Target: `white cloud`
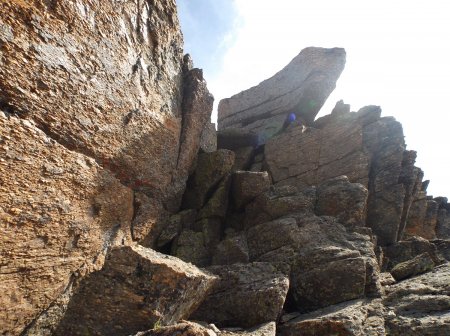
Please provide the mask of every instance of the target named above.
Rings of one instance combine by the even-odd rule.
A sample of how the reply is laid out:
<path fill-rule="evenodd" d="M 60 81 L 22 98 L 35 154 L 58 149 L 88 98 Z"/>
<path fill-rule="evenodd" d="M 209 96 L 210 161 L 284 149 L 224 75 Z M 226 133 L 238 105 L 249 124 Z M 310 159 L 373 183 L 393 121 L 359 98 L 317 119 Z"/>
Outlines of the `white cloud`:
<path fill-rule="evenodd" d="M 337 100 L 342 98 L 356 110 L 365 105 L 373 104 L 380 105 L 385 116 L 393 116 L 403 124 L 408 148 L 418 151 L 417 165 L 425 170 L 426 178 L 432 179 L 428 193 L 441 194 L 450 194 L 450 181 L 447 175 L 450 171 L 450 156 L 448 151 L 450 114 L 447 97 L 450 93 L 450 19 L 450 3 L 438 0 L 420 1 L 413 0 L 409 1 L 319 0 L 306 2 L 297 0 L 234 0 L 240 16 L 239 24 L 233 32 L 234 42 L 225 53 L 221 70 L 218 75 L 209 80 L 209 87 L 216 97 L 216 102 L 257 84 L 277 72 L 306 46 L 343 47 L 347 50 L 347 65 L 338 83 L 338 87 L 328 101 L 321 114 L 329 113 Z"/>

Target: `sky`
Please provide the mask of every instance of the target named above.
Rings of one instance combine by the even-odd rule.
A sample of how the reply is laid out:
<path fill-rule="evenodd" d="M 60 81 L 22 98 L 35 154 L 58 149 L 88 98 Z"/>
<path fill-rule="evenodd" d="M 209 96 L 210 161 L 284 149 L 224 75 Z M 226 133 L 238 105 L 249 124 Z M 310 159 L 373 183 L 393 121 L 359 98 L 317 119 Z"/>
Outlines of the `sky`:
<path fill-rule="evenodd" d="M 347 63 L 335 89 L 318 115 L 329 114 L 337 101 L 343 99 L 355 111 L 366 105 L 380 105 L 383 111 L 381 116 L 392 116 L 402 123 L 408 149 L 418 151 L 416 165 L 425 171 L 425 179 L 431 179 L 427 194 L 450 197 L 450 106 L 450 1 L 438 0 L 389 0 L 368 1 L 364 0 L 317 0 L 311 1 L 289 0 L 177 0 L 179 15 L 185 42 L 185 52 L 191 53 L 196 67 L 203 68 L 208 87 L 215 97 L 215 110 L 211 119 L 216 123 L 217 115 L 216 109 L 219 101 L 257 84 L 273 75 L 287 65 L 304 47 L 344 47 L 347 53 Z"/>

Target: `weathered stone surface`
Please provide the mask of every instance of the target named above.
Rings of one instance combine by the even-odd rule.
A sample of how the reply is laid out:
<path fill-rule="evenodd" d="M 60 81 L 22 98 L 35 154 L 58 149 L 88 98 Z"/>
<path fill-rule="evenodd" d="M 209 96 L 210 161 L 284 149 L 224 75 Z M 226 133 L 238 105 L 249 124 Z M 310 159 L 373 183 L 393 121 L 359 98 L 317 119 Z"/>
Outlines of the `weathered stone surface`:
<path fill-rule="evenodd" d="M 350 227 L 357 226 L 365 226 L 366 207 L 367 203 L 368 191 L 362 184 L 350 183 L 346 176 L 342 176 L 324 182 L 319 185 L 317 189 L 317 202 L 315 206 L 315 213 L 318 215 L 324 215 L 336 217 L 340 223 Z"/>
<path fill-rule="evenodd" d="M 271 323 L 266 323 L 256 327 L 243 331 L 236 331 L 232 332 L 226 331 L 222 331 L 217 335 L 222 336 L 275 336 L 276 334 L 276 326 L 275 322 L 269 322 Z"/>
<path fill-rule="evenodd" d="M 203 75 L 202 70 L 198 69 L 193 69 L 184 75 L 182 110 L 183 114 L 182 119 L 182 125 L 180 137 L 180 147 L 177 159 L 177 170 L 175 175 L 181 184 L 181 190 L 183 190 L 186 177 L 192 172 L 193 164 L 202 145 L 205 146 L 210 141 L 209 148 L 213 146 L 214 140 L 207 139 L 205 134 L 203 145 L 201 139 L 206 127 L 210 127 L 209 122 L 214 100 L 213 96 L 208 91 Z"/>
<path fill-rule="evenodd" d="M 184 229 L 192 229 L 197 215 L 197 211 L 192 209 L 188 209 L 171 216 L 164 224 L 164 228 L 157 240 L 156 247 L 160 248 L 172 242 L 180 233 Z"/>
<path fill-rule="evenodd" d="M 219 183 L 230 171 L 234 163 L 234 153 L 231 151 L 222 149 L 212 153 L 201 153 L 198 157 L 197 166 L 194 173 L 189 179 L 186 191 L 183 198 L 183 204 L 184 208 L 199 209 L 203 207 L 208 199 L 208 194 L 212 193 Z"/>
<path fill-rule="evenodd" d="M 201 267 L 209 265 L 210 259 L 210 255 L 208 249 L 206 245 L 205 238 L 203 232 L 197 232 L 190 230 L 183 230 L 176 240 L 172 246 L 171 254 L 182 260 L 193 264 Z"/>
<path fill-rule="evenodd" d="M 252 261 L 265 254 L 283 247 L 290 246 L 297 250 L 301 232 L 298 227 L 296 220 L 292 218 L 283 218 L 274 221 L 257 225 L 250 228 L 247 233 L 248 245 L 250 258 Z"/>
<path fill-rule="evenodd" d="M 140 192 L 135 192 L 134 201 L 134 208 L 135 206 L 134 216 L 132 224 L 132 239 L 148 246 L 153 246 L 156 239 L 163 229 L 168 215 L 160 201 L 155 198 L 151 198 Z"/>
<path fill-rule="evenodd" d="M 343 101 L 338 101 L 336 105 L 331 114 L 326 115 L 315 120 L 313 127 L 321 129 L 331 124 L 338 122 L 344 122 L 348 124 L 353 123 L 356 121 L 364 126 L 368 125 L 380 119 L 381 115 L 381 108 L 378 106 L 371 105 L 363 107 L 357 112 L 350 112 L 349 105 L 343 103 Z"/>
<path fill-rule="evenodd" d="M 201 305 L 199 309 L 191 316 L 192 319 L 205 320 L 220 326 L 228 326 L 251 327 L 263 323 L 277 320 L 281 312 L 287 293 L 289 286 L 289 281 L 286 270 L 280 270 L 274 265 L 267 263 L 252 263 L 247 265 L 241 264 L 237 264 L 226 266 L 213 266 L 206 269 L 220 278 L 220 280 L 214 287 L 213 291 Z"/>
<path fill-rule="evenodd" d="M 213 194 L 202 209 L 199 211 L 198 218 L 200 219 L 204 218 L 217 217 L 224 218 L 227 212 L 229 203 L 229 195 L 231 184 L 232 179 L 230 175 L 226 175 L 220 182 Z"/>
<path fill-rule="evenodd" d="M 448 210 L 444 208 L 440 208 L 438 214 L 437 219 L 436 230 L 436 234 L 437 238 L 442 239 L 450 239 L 450 210 Z"/>
<path fill-rule="evenodd" d="M 250 258 L 249 259 L 249 254 L 247 240 L 245 235 L 241 234 L 236 236 L 227 238 L 220 242 L 217 246 L 212 259 L 212 265 L 228 265 L 236 263 L 248 263 Z"/>
<path fill-rule="evenodd" d="M 444 259 L 445 259 L 448 261 L 450 261 L 450 239 L 445 239 L 447 240 L 441 239 L 438 239 L 431 241 L 436 247 L 439 255 Z"/>
<path fill-rule="evenodd" d="M 348 176 L 350 182 L 357 182 L 367 186 L 369 171 L 369 158 L 363 144 L 363 132 L 362 125 L 356 121 L 352 123 L 347 123 L 339 121 L 328 125 L 322 129 L 306 128 L 300 126 L 290 128 L 285 132 L 267 142 L 265 149 L 265 158 L 273 179 L 274 183 L 286 182 L 302 189 L 309 186 L 316 185 L 326 180 L 343 175 Z"/>
<path fill-rule="evenodd" d="M 267 172 L 236 171 L 232 175 L 232 183 L 231 194 L 233 199 L 234 205 L 236 209 L 242 209 L 250 202 L 258 196 L 263 193 L 269 190 L 271 182 L 269 176 Z"/>
<path fill-rule="evenodd" d="M 175 336 L 173 335 L 182 336 L 218 336 L 213 330 L 194 322 L 188 321 L 182 321 L 174 325 L 159 327 L 153 329 L 148 331 L 143 332 L 139 332 L 133 336 Z"/>
<path fill-rule="evenodd" d="M 133 192 L 125 187 L 110 173 L 103 169 L 88 157 L 68 150 L 49 138 L 30 122 L 12 117 L 7 118 L 0 112 L 0 221 L 1 225 L 0 248 L 0 334 L 17 335 L 55 300 L 62 295 L 69 286 L 73 273 L 82 276 L 103 266 L 104 255 L 110 246 L 131 240 L 130 228 L 133 211 Z"/>
<path fill-rule="evenodd" d="M 200 143 L 200 150 L 204 152 L 212 152 L 217 151 L 217 134 L 216 130 L 215 125 L 214 123 L 206 123 L 206 125 L 203 130 L 201 134 Z"/>
<path fill-rule="evenodd" d="M 397 239 L 402 240 L 405 235 L 405 230 L 410 214 L 411 207 L 413 202 L 417 197 L 421 191 L 423 176 L 424 178 L 424 173 L 421 169 L 414 166 L 417 155 L 415 151 L 406 150 L 403 154 L 402 169 L 399 178 L 399 182 L 403 184 L 405 188 L 405 197 L 404 201 L 402 214 Z"/>
<path fill-rule="evenodd" d="M 400 263 L 410 260 L 419 255 L 424 253 L 428 253 L 436 265 L 442 263 L 437 253 L 436 246 L 425 239 L 420 237 L 411 237 L 406 240 L 398 242 L 395 244 L 388 246 L 384 248 L 384 254 L 387 259 L 386 266 L 387 270 L 391 270 L 394 266 Z"/>
<path fill-rule="evenodd" d="M 381 300 L 375 300 L 371 301 L 362 299 L 347 302 L 332 306 L 310 313 L 302 315 L 279 326 L 278 335 L 283 336 L 295 336 L 299 335 L 306 336 L 333 335 L 346 336 L 385 336 L 386 333 L 384 325 L 383 308 Z"/>
<path fill-rule="evenodd" d="M 421 274 L 430 271 L 434 268 L 435 264 L 429 254 L 426 252 L 419 255 L 407 261 L 399 263 L 392 268 L 391 273 L 395 280 L 399 281 L 407 278 L 413 276 Z"/>
<path fill-rule="evenodd" d="M 71 301 L 66 314 L 54 335 L 84 335 L 88 334 L 105 335 L 127 335 L 151 328 L 156 323 L 163 325 L 171 324 L 189 316 L 209 290 L 216 280 L 214 276 L 199 270 L 194 266 L 187 264 L 176 258 L 160 254 L 152 250 L 138 246 L 115 247 L 109 255 L 103 269 L 92 274 L 83 281 Z"/>
<path fill-rule="evenodd" d="M 312 213 L 313 209 L 313 202 L 311 197 L 302 193 L 298 193 L 296 188 L 282 187 L 276 187 L 255 198 L 255 200 L 247 205 L 245 212 L 246 213 L 245 224 L 247 228 L 262 223 L 270 221 L 295 212 L 308 212 Z"/>
<path fill-rule="evenodd" d="M 234 150 L 235 156 L 235 163 L 233 166 L 232 171 L 249 170 L 251 165 L 254 153 L 254 148 L 250 146 L 246 146 L 248 147 L 242 147 Z"/>
<path fill-rule="evenodd" d="M 182 191 L 192 159 L 191 151 L 197 154 L 200 131 L 203 127 L 201 120 L 208 120 L 213 103 L 198 68 L 183 76 L 182 38 L 174 2 L 166 0 L 156 3 L 118 3 L 114 1 L 76 2 L 60 2 L 49 5 L 46 1 L 39 0 L 31 3 L 20 1 L 2 1 L 0 11 L 8 14 L 1 17 L 1 25 L 12 33 L 7 36 L 1 35 L 3 62 L 0 68 L 1 105 L 13 113 L 33 121 L 50 136 L 67 147 L 92 157 L 104 167 L 112 171 L 122 182 L 135 189 L 145 190 L 162 202 L 172 198 Z"/>
<path fill-rule="evenodd" d="M 400 175 L 402 171 L 402 166 L 405 147 L 403 132 L 401 124 L 394 119 L 385 117 L 376 122 L 369 125 L 364 128 L 364 143 L 366 147 L 371 155 L 371 163 L 367 220 L 367 224 L 378 237 L 378 244 L 383 245 L 395 243 L 398 238 L 406 194 L 406 186 L 399 182 Z"/>
<path fill-rule="evenodd" d="M 447 335 L 450 328 L 450 317 L 449 313 L 450 307 L 450 267 L 448 263 L 437 267 L 431 272 L 406 280 L 400 282 L 392 286 L 386 287 L 386 297 L 383 301 L 387 311 L 386 320 L 386 330 L 388 335 L 423 335 L 428 336 L 443 335 Z"/>
<path fill-rule="evenodd" d="M 438 216 L 439 206 L 436 201 L 427 199 L 425 192 L 420 192 L 412 204 L 409 215 L 405 230 L 406 235 L 411 236 L 418 236 L 422 237 L 426 239 L 432 239 L 436 238 L 436 228 L 438 220 Z"/>
<path fill-rule="evenodd" d="M 283 69 L 272 77 L 260 83 L 259 85 L 242 92 L 230 98 L 224 99 L 219 103 L 218 113 L 219 129 L 234 128 L 240 128 L 251 131 L 259 135 L 261 142 L 280 131 L 289 113 L 295 113 L 297 117 L 307 123 L 311 124 L 330 93 L 334 90 L 337 80 L 345 65 L 345 50 L 340 48 L 327 49 L 310 47 L 303 50 Z"/>
<path fill-rule="evenodd" d="M 301 311 L 310 311 L 338 303 L 354 299 L 360 298 L 364 296 L 366 280 L 366 266 L 364 258 L 358 257 L 353 257 L 327 262 L 323 261 L 315 267 L 307 269 L 303 268 L 301 264 L 295 266 L 291 278 L 292 283 L 291 289 L 297 308 Z"/>

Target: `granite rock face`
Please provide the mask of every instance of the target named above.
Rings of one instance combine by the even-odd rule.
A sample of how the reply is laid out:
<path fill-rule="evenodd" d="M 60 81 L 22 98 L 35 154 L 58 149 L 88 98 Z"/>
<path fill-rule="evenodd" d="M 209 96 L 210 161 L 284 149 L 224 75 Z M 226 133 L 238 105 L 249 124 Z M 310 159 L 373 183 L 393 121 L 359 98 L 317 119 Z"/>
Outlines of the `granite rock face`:
<path fill-rule="evenodd" d="M 291 112 L 298 118 L 310 125 L 333 89 L 345 65 L 345 50 L 340 48 L 327 49 L 310 47 L 303 50 L 282 70 L 273 76 L 254 87 L 240 93 L 230 98 L 224 99 L 219 103 L 218 113 L 219 129 L 235 128 L 253 132 L 259 136 L 259 143 L 263 143 L 284 128 L 286 119 Z"/>
<path fill-rule="evenodd" d="M 213 266 L 206 269 L 220 278 L 220 280 L 214 287 L 211 293 L 191 317 L 191 318 L 205 321 L 218 325 L 246 327 L 253 327 L 266 322 L 276 321 L 280 315 L 284 304 L 289 286 L 288 271 L 284 267 L 278 268 L 274 265 L 269 263 L 252 263 L 247 265 L 239 264 L 224 266 Z"/>
<path fill-rule="evenodd" d="M 204 119 L 197 124 L 205 123 L 211 111 L 209 95 L 202 86 L 195 94 L 188 91 L 196 82 L 205 83 L 198 72 L 187 76 L 187 84 L 183 86 L 183 71 L 182 38 L 174 1 L 118 3 L 114 1 L 74 2 L 64 1 L 52 4 L 39 0 L 30 4 L 19 1 L 1 2 L 1 13 L 8 13 L 1 18 L 2 31 L 11 32 L 0 36 L 2 45 L 0 79 L 2 90 L 0 97 L 1 105 L 10 112 L 33 121 L 50 136 L 68 148 L 86 154 L 111 171 L 124 183 L 135 188 L 145 190 L 162 198 L 171 198 L 187 176 L 177 174 L 177 165 L 191 166 L 190 158 L 181 163 L 178 157 L 192 155 L 198 145 L 197 134 L 191 131 L 193 115 Z M 191 107 L 200 107 L 197 111 L 188 110 Z M 200 125 L 196 132 L 201 132 L 204 125 Z M 183 99 L 187 110 L 182 110 Z M 193 151 L 186 148 L 193 145 Z M 152 164 L 146 164 L 151 157 Z"/>
<path fill-rule="evenodd" d="M 294 185 L 301 189 L 320 184 L 329 179 L 344 175 L 353 183 L 359 183 L 368 189 L 367 212 L 359 220 L 360 224 L 366 223 L 378 237 L 379 243 L 385 245 L 394 243 L 401 238 L 406 227 L 411 205 L 419 192 L 423 174 L 420 169 L 414 167 L 415 152 L 406 151 L 401 124 L 391 118 L 380 118 L 380 107 L 368 106 L 355 113 L 345 112 L 335 113 L 317 120 L 312 127 L 308 128 L 300 125 L 293 125 L 284 132 L 268 141 L 264 151 L 266 161 L 275 184 L 282 185 Z"/>
<path fill-rule="evenodd" d="M 213 276 L 198 269 L 193 265 L 187 264 L 176 258 L 160 254 L 152 250 L 139 246 L 115 247 L 108 256 L 105 265 L 101 271 L 92 274 L 83 281 L 69 305 L 67 312 L 54 335 L 83 335 L 87 334 L 106 335 L 126 335 L 151 328 L 157 322 L 162 325 L 172 324 L 189 316 L 196 308 L 211 288 L 217 279 Z"/>
<path fill-rule="evenodd" d="M 164 228 L 167 217 L 178 210 L 189 173 L 193 170 L 203 131 L 208 123 L 212 107 L 212 99 L 200 70 L 193 68 L 188 58 L 183 59 L 183 43 L 175 4 L 173 0 L 120 2 L 114 1 L 36 1 L 0 1 L 0 80 L 1 174 L 0 213 L 3 230 L 0 240 L 1 252 L 1 305 L 5 307 L 0 314 L 0 333 L 20 334 L 34 319 L 34 327 L 46 324 L 45 316 L 56 321 L 55 312 L 61 315 L 66 309 L 59 303 L 69 301 L 71 283 L 100 268 L 108 249 L 118 243 L 127 245 L 133 240 L 152 247 Z"/>
<path fill-rule="evenodd" d="M 447 335 L 450 328 L 450 317 L 448 313 L 450 309 L 450 266 L 447 264 L 438 267 L 431 272 L 401 282 L 393 285 L 386 288 L 386 296 L 383 301 L 387 310 L 386 323 L 386 330 L 388 335 Z"/>
<path fill-rule="evenodd" d="M 109 247 L 131 241 L 130 227 L 133 214 L 133 192 L 123 185 L 108 171 L 100 167 L 94 160 L 65 148 L 47 136 L 31 122 L 12 117 L 7 118 L 0 111 L 0 220 L 1 224 L 0 247 L 0 295 L 2 308 L 0 314 L 0 334 L 17 335 L 56 299 L 64 294 L 76 277 L 80 277 L 100 268 Z"/>
<path fill-rule="evenodd" d="M 282 318 L 286 322 L 281 324 L 278 331 L 280 336 L 291 336 L 300 335 L 305 336 L 328 335 L 357 336 L 386 336 L 385 332 L 383 310 L 383 306 L 380 299 L 376 300 L 365 300 L 361 299 L 347 302 L 321 309 L 314 312 L 297 316 L 291 316 L 287 315 Z"/>

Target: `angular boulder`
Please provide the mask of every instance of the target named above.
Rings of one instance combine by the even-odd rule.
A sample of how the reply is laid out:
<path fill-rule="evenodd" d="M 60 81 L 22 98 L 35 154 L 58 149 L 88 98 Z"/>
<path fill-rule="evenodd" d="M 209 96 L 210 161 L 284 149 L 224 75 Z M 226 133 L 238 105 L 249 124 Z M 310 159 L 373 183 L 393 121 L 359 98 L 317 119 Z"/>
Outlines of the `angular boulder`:
<path fill-rule="evenodd" d="M 214 287 L 212 292 L 203 302 L 199 308 L 191 317 L 193 319 L 203 320 L 221 326 L 242 327 L 246 328 L 255 326 L 263 323 L 277 320 L 284 304 L 289 287 L 288 270 L 283 267 L 281 269 L 269 263 L 253 263 L 249 264 L 237 264 L 226 266 L 213 266 L 206 269 L 220 278 L 220 280 Z"/>
<path fill-rule="evenodd" d="M 345 65 L 345 50 L 340 48 L 327 49 L 310 47 L 303 50 L 282 70 L 270 78 L 262 82 L 257 86 L 242 92 L 230 98 L 224 99 L 219 103 L 218 113 L 219 129 L 233 128 L 242 129 L 258 134 L 261 143 L 281 130 L 289 114 L 292 113 L 305 122 L 311 124 L 330 93 L 334 90 L 336 83 Z"/>
<path fill-rule="evenodd" d="M 253 261 L 265 254 L 283 247 L 287 247 L 290 246 L 295 249 L 298 249 L 301 232 L 295 219 L 291 218 L 284 218 L 261 224 L 251 227 L 247 232 L 247 237 L 250 259 Z"/>
<path fill-rule="evenodd" d="M 248 263 L 250 259 L 249 254 L 247 240 L 245 235 L 241 234 L 233 237 L 229 237 L 223 240 L 217 245 L 216 249 L 212 258 L 212 265 L 228 265 L 236 263 Z"/>
<path fill-rule="evenodd" d="M 258 196 L 250 203 L 246 206 L 245 213 L 245 226 L 249 228 L 255 225 L 270 221 L 292 213 L 312 213 L 314 207 L 313 205 L 315 197 L 310 195 L 298 192 L 296 188 L 290 187 L 276 187 Z"/>
<path fill-rule="evenodd" d="M 190 230 L 183 230 L 174 243 L 171 250 L 171 255 L 175 256 L 188 263 L 191 263 L 200 267 L 208 266 L 210 262 L 210 255 L 205 239 L 203 232 L 197 232 Z"/>
<path fill-rule="evenodd" d="M 368 191 L 362 184 L 350 183 L 346 176 L 341 176 L 324 182 L 319 185 L 317 189 L 317 202 L 315 206 L 315 213 L 318 215 L 323 215 L 336 217 L 338 221 L 348 227 L 361 226 L 365 226 Z"/>
<path fill-rule="evenodd" d="M 84 335 L 88 334 L 105 335 L 127 335 L 152 328 L 156 323 L 163 325 L 173 324 L 181 319 L 186 318 L 196 309 L 202 298 L 206 296 L 216 280 L 214 276 L 198 269 L 194 266 L 187 264 L 176 258 L 160 254 L 152 250 L 137 245 L 113 248 L 103 269 L 92 274 L 83 281 L 71 301 L 64 317 L 54 335 Z"/>
<path fill-rule="evenodd" d="M 429 254 L 425 252 L 425 253 L 419 255 L 410 260 L 400 263 L 394 266 L 394 268 L 390 271 L 395 280 L 398 281 L 402 280 L 406 278 L 421 274 L 430 271 L 434 268 L 435 264 Z"/>
<path fill-rule="evenodd" d="M 433 262 L 437 265 L 441 263 L 437 250 L 436 246 L 432 243 L 425 239 L 420 237 L 412 237 L 398 243 L 388 246 L 383 249 L 385 258 L 387 259 L 386 266 L 385 264 L 387 270 L 391 270 L 394 266 L 398 264 L 412 259 L 421 254 L 426 253 L 432 258 Z"/>
<path fill-rule="evenodd" d="M 291 277 L 291 287 L 293 298 L 299 310 L 305 312 L 342 302 L 364 297 L 366 282 L 366 264 L 364 258 L 360 257 L 349 257 L 327 262 L 321 261 L 311 268 L 305 268 L 300 265 L 295 265 Z M 304 255 L 300 258 L 307 258 Z"/>
<path fill-rule="evenodd" d="M 261 194 L 269 190 L 271 182 L 269 176 L 267 172 L 236 171 L 232 175 L 232 185 L 231 194 L 233 199 L 234 205 L 236 209 L 241 209 L 243 208 L 254 199 Z"/>

